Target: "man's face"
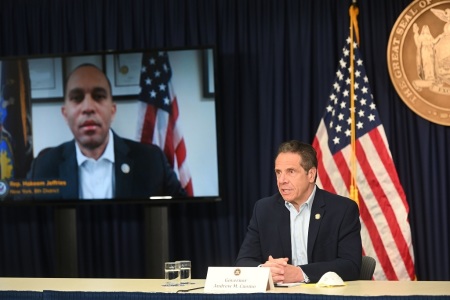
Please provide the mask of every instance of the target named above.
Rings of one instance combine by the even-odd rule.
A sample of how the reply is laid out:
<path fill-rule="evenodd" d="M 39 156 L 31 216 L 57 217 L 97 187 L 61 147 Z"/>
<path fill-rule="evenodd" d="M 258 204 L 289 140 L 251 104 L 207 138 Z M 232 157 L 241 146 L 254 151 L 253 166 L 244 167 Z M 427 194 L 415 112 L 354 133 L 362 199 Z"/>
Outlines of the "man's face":
<path fill-rule="evenodd" d="M 112 99 L 110 88 L 107 80 L 104 74 L 99 70 L 91 66 L 85 66 L 78 69 L 72 73 L 67 83 L 65 100 L 62 109 L 62 113 L 80 147 L 84 149 L 92 150 L 106 147 L 108 140 L 108 133 L 112 122 L 116 112 L 116 106 Z"/>
<path fill-rule="evenodd" d="M 301 161 L 302 159 L 300 155 L 296 153 L 280 153 L 275 160 L 275 171 L 277 178 L 277 185 L 280 193 L 284 200 L 291 203 L 297 207 L 306 202 L 312 191 L 315 185 L 314 180 L 317 169 L 313 168 L 307 172 L 301 166 Z"/>

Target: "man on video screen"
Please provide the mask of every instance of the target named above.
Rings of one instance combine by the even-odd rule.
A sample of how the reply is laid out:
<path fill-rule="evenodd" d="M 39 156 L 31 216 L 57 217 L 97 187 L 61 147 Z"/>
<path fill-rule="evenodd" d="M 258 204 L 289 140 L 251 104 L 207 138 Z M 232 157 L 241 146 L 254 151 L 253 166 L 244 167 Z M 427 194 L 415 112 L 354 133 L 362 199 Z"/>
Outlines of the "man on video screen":
<path fill-rule="evenodd" d="M 154 145 L 146 145 L 120 137 L 110 129 L 111 124 L 115 116 L 117 108 L 113 100 L 111 90 L 111 83 L 102 70 L 91 64 L 83 64 L 74 69 L 69 76 L 66 83 L 64 104 L 61 111 L 74 137 L 72 141 L 66 142 L 56 147 L 44 149 L 38 155 L 33 162 L 27 179 L 38 182 L 44 180 L 50 195 L 42 194 L 43 199 L 47 196 L 53 198 L 51 194 L 56 191 L 56 196 L 66 199 L 76 199 L 147 198 L 151 196 L 185 196 L 185 192 L 161 149 Z M 58 188 L 54 189 L 48 187 L 53 181 Z"/>

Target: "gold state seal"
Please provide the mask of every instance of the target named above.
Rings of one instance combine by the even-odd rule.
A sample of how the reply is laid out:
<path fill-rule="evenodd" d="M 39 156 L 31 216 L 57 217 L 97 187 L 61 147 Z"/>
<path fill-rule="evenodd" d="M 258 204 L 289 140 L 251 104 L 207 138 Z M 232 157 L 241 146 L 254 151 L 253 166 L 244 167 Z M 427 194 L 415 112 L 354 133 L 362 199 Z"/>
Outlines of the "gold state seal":
<path fill-rule="evenodd" d="M 450 0 L 416 0 L 411 3 L 402 13 L 397 20 L 391 32 L 388 45 L 387 54 L 388 67 L 391 80 L 398 94 L 408 107 L 420 116 L 432 122 L 443 125 L 450 126 Z"/>

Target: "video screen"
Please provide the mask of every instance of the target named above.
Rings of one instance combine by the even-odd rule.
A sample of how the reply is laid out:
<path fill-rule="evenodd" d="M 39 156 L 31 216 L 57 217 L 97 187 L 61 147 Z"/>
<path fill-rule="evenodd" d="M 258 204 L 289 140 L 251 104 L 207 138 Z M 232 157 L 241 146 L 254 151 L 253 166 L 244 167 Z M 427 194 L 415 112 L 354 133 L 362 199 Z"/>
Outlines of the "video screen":
<path fill-rule="evenodd" d="M 22 203 L 88 203 L 94 201 L 149 201 L 155 203 L 170 201 L 220 200 L 219 184 L 218 137 L 216 110 L 214 47 L 206 47 L 195 49 L 159 49 L 116 52 L 81 53 L 61 55 L 0 58 L 1 97 L 0 102 L 0 204 Z"/>

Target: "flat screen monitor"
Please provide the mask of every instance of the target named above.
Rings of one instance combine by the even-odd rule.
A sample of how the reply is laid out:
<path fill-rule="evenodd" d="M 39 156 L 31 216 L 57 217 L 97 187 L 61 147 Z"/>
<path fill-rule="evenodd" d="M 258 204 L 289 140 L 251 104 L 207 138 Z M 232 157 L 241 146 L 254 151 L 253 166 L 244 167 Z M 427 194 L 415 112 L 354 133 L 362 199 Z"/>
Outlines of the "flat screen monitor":
<path fill-rule="evenodd" d="M 142 202 L 154 204 L 185 202 L 220 201 L 220 173 L 218 137 L 217 106 L 214 47 L 202 47 L 193 49 L 149 49 L 129 51 L 110 51 L 56 55 L 0 58 L 0 80 L 1 84 L 0 115 L 1 142 L 0 147 L 0 205 L 47 204 L 64 205 L 102 203 Z M 98 71 L 106 75 L 113 102 L 102 108 L 108 93 L 101 89 L 101 83 L 84 88 L 71 83 L 75 77 L 84 82 Z M 102 139 L 95 140 L 99 129 L 106 133 L 108 143 L 104 144 Z M 110 129 L 106 130 L 108 121 L 102 121 L 102 114 L 110 114 Z M 95 158 L 91 156 L 98 145 L 105 145 Z M 87 73 L 76 73 L 84 67 Z M 182 187 L 181 193 L 177 188 L 176 183 Z"/>

